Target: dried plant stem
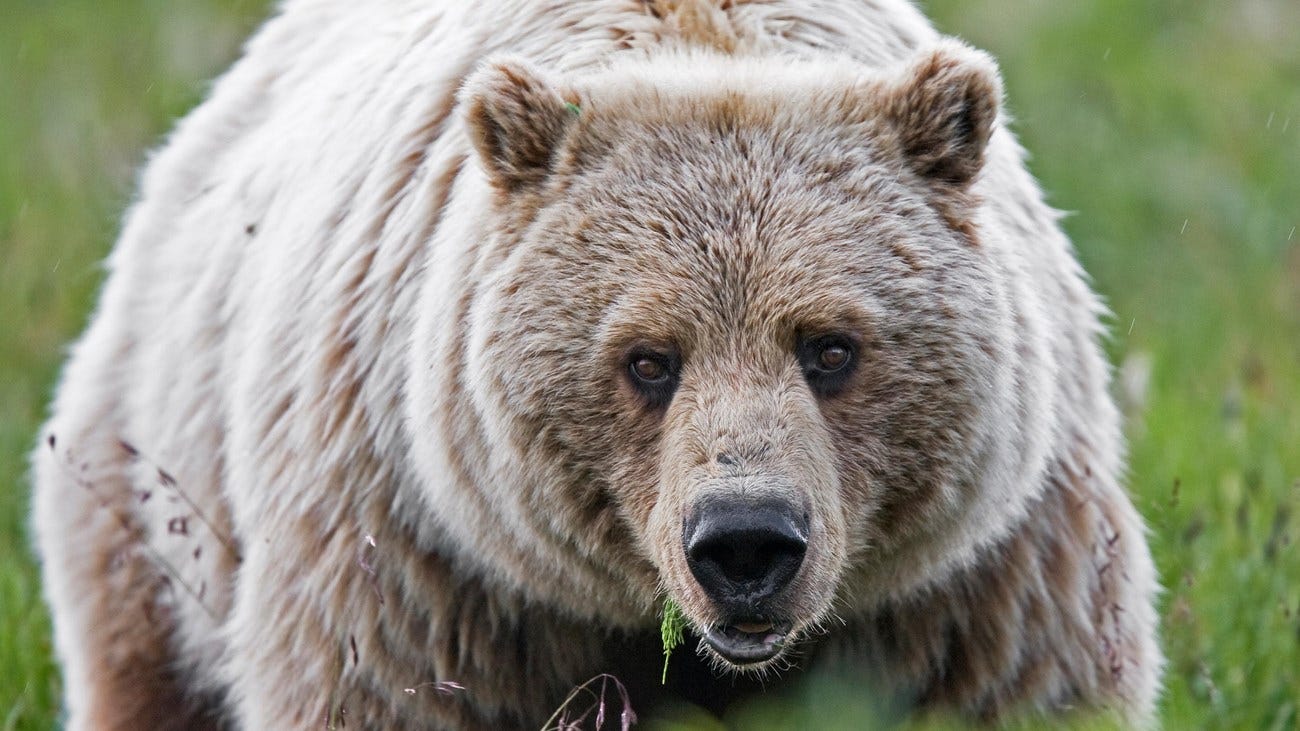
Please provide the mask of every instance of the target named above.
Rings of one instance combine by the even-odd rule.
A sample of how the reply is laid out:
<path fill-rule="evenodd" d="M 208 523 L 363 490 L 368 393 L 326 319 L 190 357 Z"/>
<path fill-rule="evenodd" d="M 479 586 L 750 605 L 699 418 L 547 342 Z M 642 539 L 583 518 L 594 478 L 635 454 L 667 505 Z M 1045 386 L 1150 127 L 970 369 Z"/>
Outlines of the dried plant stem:
<path fill-rule="evenodd" d="M 602 673 L 575 687 L 545 723 L 542 731 L 576 731 L 582 728 L 582 724 L 592 712 L 596 712 L 594 729 L 598 731 L 603 727 L 606 716 L 606 696 L 608 685 L 612 683 L 619 696 L 622 708 L 619 718 L 619 731 L 628 731 L 637 721 L 636 715 L 632 709 L 627 689 L 617 677 L 607 673 Z M 593 696 L 595 700 L 581 714 L 570 720 L 566 712 L 569 706 L 583 693 Z M 592 687 L 599 680 L 599 692 L 594 691 Z"/>
<path fill-rule="evenodd" d="M 225 548 L 236 562 L 242 562 L 242 557 L 232 538 L 218 529 L 199 507 L 179 485 L 173 476 L 158 465 L 155 461 L 144 455 L 133 445 L 123 440 L 119 440 L 118 444 L 133 461 L 143 461 L 156 472 L 160 484 L 178 495 L 193 512 L 200 522 L 204 524 L 221 545 Z"/>
<path fill-rule="evenodd" d="M 134 534 L 137 530 L 129 518 L 109 503 L 95 488 L 93 484 L 77 474 L 73 468 L 74 461 L 71 450 L 65 450 L 64 459 L 59 459 L 55 439 L 52 434 L 47 441 L 56 462 L 68 477 L 94 497 L 97 503 L 129 534 Z M 153 561 L 160 568 L 168 575 L 169 579 L 182 587 L 214 622 L 218 621 L 217 615 L 203 602 L 202 593 L 198 591 L 184 579 L 170 562 L 145 540 L 141 540 L 138 545 Z"/>

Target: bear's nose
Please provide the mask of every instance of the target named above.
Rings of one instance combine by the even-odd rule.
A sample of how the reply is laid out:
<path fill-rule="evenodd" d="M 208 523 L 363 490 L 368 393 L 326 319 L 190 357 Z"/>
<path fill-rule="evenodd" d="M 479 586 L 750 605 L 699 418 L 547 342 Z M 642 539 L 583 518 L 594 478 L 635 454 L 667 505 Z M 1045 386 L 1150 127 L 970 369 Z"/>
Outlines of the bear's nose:
<path fill-rule="evenodd" d="M 797 573 L 807 548 L 808 516 L 785 503 L 713 499 L 701 505 L 684 529 L 684 545 L 689 568 L 701 586 L 726 614 L 754 616 L 763 610 L 759 605 L 783 589 Z"/>

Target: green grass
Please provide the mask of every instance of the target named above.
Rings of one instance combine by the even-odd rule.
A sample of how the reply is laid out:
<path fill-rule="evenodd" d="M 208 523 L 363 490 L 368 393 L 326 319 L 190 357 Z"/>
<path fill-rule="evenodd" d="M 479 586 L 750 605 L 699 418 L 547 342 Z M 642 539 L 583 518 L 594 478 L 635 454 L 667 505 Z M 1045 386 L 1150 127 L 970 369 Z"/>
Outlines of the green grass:
<path fill-rule="evenodd" d="M 1151 541 L 1167 591 L 1162 600 L 1163 642 L 1169 661 L 1161 718 L 1166 728 L 1289 729 L 1300 726 L 1300 391 L 1300 155 L 1300 5 L 1291 0 L 1222 3 L 1211 0 L 1052 2 L 1045 0 L 931 0 L 926 7 L 941 27 L 993 52 L 1002 65 L 1016 127 L 1055 206 L 1074 212 L 1064 223 L 1114 313 L 1110 355 L 1133 372 L 1150 363 L 1145 404 L 1130 417 L 1131 487 L 1151 526 Z M 0 0 L 0 357 L 0 729 L 47 729 L 57 724 L 58 682 L 26 530 L 26 460 L 66 343 L 83 327 L 137 169 L 177 116 L 193 105 L 266 10 L 263 0 L 123 0 L 119 2 Z M 852 689 L 827 684 L 782 703 L 756 705 L 730 720 L 743 728 L 863 728 L 879 712 Z M 705 721 L 684 719 L 676 727 L 711 728 Z"/>
<path fill-rule="evenodd" d="M 38 573 L 30 558 L 27 528 L 27 460 L 66 344 L 83 328 L 102 276 L 99 264 L 110 248 L 147 147 L 158 144 L 173 120 L 201 99 L 206 81 L 232 60 L 241 39 L 264 14 L 266 2 L 203 2 L 63 0 L 55 4 L 29 0 L 0 0 L 0 619 L 0 730 L 54 728 L 59 708 L 58 676 L 52 660 L 49 622 L 41 602 Z"/>

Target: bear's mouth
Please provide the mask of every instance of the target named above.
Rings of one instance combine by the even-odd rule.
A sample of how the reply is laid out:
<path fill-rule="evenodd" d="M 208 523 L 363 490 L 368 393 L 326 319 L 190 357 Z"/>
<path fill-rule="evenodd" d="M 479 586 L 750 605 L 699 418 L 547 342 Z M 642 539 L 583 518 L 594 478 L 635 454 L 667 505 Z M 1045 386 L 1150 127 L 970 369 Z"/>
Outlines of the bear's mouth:
<path fill-rule="evenodd" d="M 732 665 L 741 666 L 762 664 L 778 656 L 785 647 L 790 628 L 787 624 L 778 624 L 764 620 L 748 620 L 715 626 L 706 632 L 703 639 L 709 648 L 721 658 Z"/>

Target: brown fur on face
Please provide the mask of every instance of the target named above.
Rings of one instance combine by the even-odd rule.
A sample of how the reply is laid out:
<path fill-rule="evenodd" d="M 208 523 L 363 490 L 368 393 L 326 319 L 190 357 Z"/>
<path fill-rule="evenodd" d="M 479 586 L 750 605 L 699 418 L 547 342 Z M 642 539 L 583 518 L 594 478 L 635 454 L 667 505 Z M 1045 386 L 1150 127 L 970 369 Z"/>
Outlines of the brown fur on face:
<path fill-rule="evenodd" d="M 619 70 L 576 89 L 579 110 L 558 125 L 561 95 L 515 61 L 488 69 L 468 85 L 472 125 L 488 130 L 475 139 L 502 196 L 503 217 L 535 209 L 529 221 L 499 233 L 503 262 L 474 317 L 501 323 L 471 356 L 500 385 L 514 417 L 543 426 L 554 449 L 595 479 L 572 496 L 573 513 L 626 531 L 613 537 L 639 550 L 616 558 L 651 597 L 655 580 L 704 629 L 723 619 L 686 569 L 680 532 L 697 504 L 713 495 L 774 496 L 809 509 L 812 526 L 808 554 L 776 615 L 794 622 L 796 636 L 826 620 L 835 588 L 863 554 L 878 563 L 911 561 L 908 544 L 952 531 L 972 500 L 970 484 L 987 478 L 981 421 L 1015 395 L 991 390 L 993 375 L 1010 344 L 998 337 L 1009 314 L 1001 283 L 966 222 L 973 213 L 967 188 L 979 169 L 998 104 L 998 85 L 984 58 L 954 47 L 927 55 L 894 81 L 834 67 L 820 86 L 800 87 L 802 106 L 784 104 L 781 83 L 812 76 L 812 70 L 780 70 L 773 91 L 754 92 L 726 77 L 747 72 L 726 59 L 707 59 L 717 70 L 694 86 L 629 82 L 638 70 Z M 844 392 L 823 399 L 811 391 L 794 356 L 800 338 L 834 333 L 855 343 L 856 370 Z M 681 359 L 681 381 L 667 409 L 647 408 L 627 384 L 627 354 L 639 347 L 671 351 Z M 530 171 L 502 177 L 493 161 L 509 159 L 488 136 L 506 125 L 520 126 L 520 147 L 552 147 Z M 509 120 L 472 116 L 491 108 L 512 110 Z M 583 502 L 617 514 L 617 521 L 588 515 Z"/>

